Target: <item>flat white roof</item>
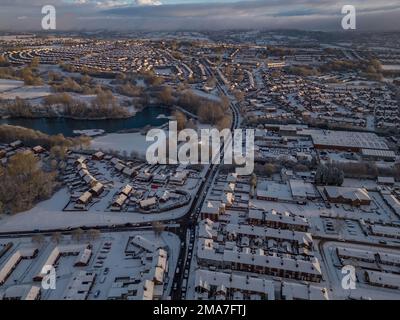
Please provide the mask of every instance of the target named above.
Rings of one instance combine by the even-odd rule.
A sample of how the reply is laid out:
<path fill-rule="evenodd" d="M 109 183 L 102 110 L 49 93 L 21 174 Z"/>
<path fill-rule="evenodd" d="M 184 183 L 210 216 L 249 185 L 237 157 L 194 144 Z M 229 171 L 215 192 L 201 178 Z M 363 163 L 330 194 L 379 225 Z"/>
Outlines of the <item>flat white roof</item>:
<path fill-rule="evenodd" d="M 195 280 L 195 287 L 200 287 L 205 290 L 209 290 L 210 286 L 214 286 L 218 288 L 222 291 L 225 289 L 229 290 L 238 291 L 243 291 L 248 293 L 265 294 L 268 300 L 275 300 L 274 287 L 274 282 L 271 280 L 269 280 L 241 275 L 205 270 L 200 269 L 196 271 Z"/>
<path fill-rule="evenodd" d="M 376 285 L 393 287 L 400 288 L 400 275 L 398 275 L 390 273 L 378 272 L 376 271 L 366 270 L 369 280 L 369 282 Z"/>
<path fill-rule="evenodd" d="M 364 132 L 336 131 L 326 130 L 303 130 L 303 135 L 306 131 L 306 134 L 311 135 L 314 144 L 317 145 L 326 146 L 327 148 L 338 147 L 346 148 L 347 147 L 354 148 L 367 149 L 388 150 L 388 147 L 384 140 L 378 136 L 374 133 Z"/>
<path fill-rule="evenodd" d="M 278 213 L 274 210 L 269 211 L 265 211 L 256 209 L 249 209 L 249 211 L 248 218 L 251 219 L 258 220 L 275 222 L 279 222 L 290 225 L 305 226 L 309 226 L 309 224 L 306 218 L 304 218 L 294 215 Z"/>
<path fill-rule="evenodd" d="M 376 225 L 372 225 L 371 228 L 372 232 L 375 234 L 381 234 L 400 238 L 400 228 L 393 227 L 389 226 Z"/>
<path fill-rule="evenodd" d="M 219 253 L 214 245 L 213 239 L 199 239 L 197 254 L 199 260 L 215 261 L 220 262 L 245 264 L 286 271 L 295 273 L 297 272 L 317 276 L 322 276 L 320 264 L 317 258 L 313 257 L 308 261 L 297 259 L 277 257 L 279 256 L 264 255 L 261 251 L 253 254 L 248 250 L 239 251 L 236 247 L 236 250 L 230 250 L 226 249 Z"/>
<path fill-rule="evenodd" d="M 294 283 L 282 282 L 282 296 L 287 300 L 301 299 L 302 300 L 329 300 L 326 288 L 319 287 L 311 285 L 307 285 L 298 283 Z"/>

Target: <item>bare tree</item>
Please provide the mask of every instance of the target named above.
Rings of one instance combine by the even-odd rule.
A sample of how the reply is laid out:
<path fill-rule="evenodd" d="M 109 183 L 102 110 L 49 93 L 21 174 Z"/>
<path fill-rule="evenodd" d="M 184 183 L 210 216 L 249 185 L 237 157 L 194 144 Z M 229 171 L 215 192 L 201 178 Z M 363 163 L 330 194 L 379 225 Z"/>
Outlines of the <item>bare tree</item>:
<path fill-rule="evenodd" d="M 160 221 L 154 221 L 153 223 L 152 221 L 152 226 L 154 231 L 157 238 L 160 237 L 160 236 L 165 229 L 165 225 Z"/>
<path fill-rule="evenodd" d="M 92 240 L 98 239 L 100 236 L 100 231 L 96 229 L 92 229 L 88 230 L 88 238 Z"/>
<path fill-rule="evenodd" d="M 84 230 L 80 228 L 73 230 L 71 235 L 73 239 L 79 242 L 83 237 L 84 233 Z"/>
<path fill-rule="evenodd" d="M 31 241 L 36 244 L 41 245 L 44 243 L 45 239 L 45 237 L 43 235 L 39 234 L 37 235 L 35 235 L 33 236 Z"/>
<path fill-rule="evenodd" d="M 59 244 L 61 242 L 62 238 L 63 237 L 61 232 L 54 232 L 51 237 L 51 240 L 56 243 Z"/>

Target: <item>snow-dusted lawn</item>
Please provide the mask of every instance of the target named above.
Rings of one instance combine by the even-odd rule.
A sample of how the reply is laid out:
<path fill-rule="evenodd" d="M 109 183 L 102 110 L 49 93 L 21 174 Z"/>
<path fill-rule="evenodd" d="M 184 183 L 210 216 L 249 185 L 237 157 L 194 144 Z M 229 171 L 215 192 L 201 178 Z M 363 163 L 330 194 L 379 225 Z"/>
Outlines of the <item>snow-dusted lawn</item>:
<path fill-rule="evenodd" d="M 4 79 L 0 79 L 0 92 L 4 92 L 10 90 L 18 88 L 24 85 L 24 83 L 23 81 L 13 80 Z M 1 98 L 1 94 L 0 96 Z"/>
<path fill-rule="evenodd" d="M 22 99 L 35 99 L 51 95 L 50 87 L 48 86 L 23 86 L 6 92 L 2 94 L 1 95 L 2 98 L 8 100 L 13 100 L 17 98 L 15 97 L 18 97 Z"/>
<path fill-rule="evenodd" d="M 104 136 L 98 137 L 93 140 L 91 144 L 91 149 L 102 150 L 107 151 L 112 150 L 122 152 L 126 151 L 129 155 L 133 151 L 137 152 L 141 155 L 145 156 L 147 148 L 154 142 L 146 142 L 146 136 L 139 133 L 128 133 L 120 134 L 114 133 L 112 134 L 108 134 Z"/>

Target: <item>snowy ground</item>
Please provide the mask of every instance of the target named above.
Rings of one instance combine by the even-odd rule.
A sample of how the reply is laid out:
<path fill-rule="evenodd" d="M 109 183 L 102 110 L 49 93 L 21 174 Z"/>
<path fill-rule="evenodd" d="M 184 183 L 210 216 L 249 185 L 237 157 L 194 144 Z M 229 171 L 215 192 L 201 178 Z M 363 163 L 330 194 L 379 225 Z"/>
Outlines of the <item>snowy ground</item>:
<path fill-rule="evenodd" d="M 134 151 L 139 153 L 141 155 L 145 155 L 147 149 L 153 142 L 146 142 L 146 136 L 138 132 L 136 133 L 126 133 L 120 134 L 114 133 L 95 138 L 92 142 L 90 148 L 92 149 L 108 151 L 111 150 L 122 152 L 126 152 L 129 154 Z"/>
<path fill-rule="evenodd" d="M 325 259 L 323 259 L 326 272 L 325 272 L 331 288 L 331 294 L 334 294 L 333 299 L 346 299 L 351 298 L 355 299 L 390 300 L 396 300 L 400 299 L 400 294 L 399 290 L 380 288 L 366 284 L 363 278 L 362 269 L 356 266 L 357 273 L 357 279 L 356 288 L 353 290 L 345 290 L 342 288 L 341 281 L 343 279 L 343 275 L 341 272 L 341 265 L 336 253 L 336 247 L 342 247 L 351 248 L 383 253 L 400 254 L 400 252 L 396 250 L 386 249 L 382 251 L 382 249 L 378 247 L 366 246 L 344 243 L 332 242 L 327 242 L 322 245 L 322 251 L 321 253 Z"/>
<path fill-rule="evenodd" d="M 98 226 L 109 226 L 115 224 L 138 223 L 155 221 L 156 220 L 167 220 L 176 219 L 184 215 L 188 209 L 188 205 L 185 207 L 158 214 L 145 214 L 129 212 L 120 212 L 122 213 L 99 211 L 94 211 L 95 207 L 92 211 L 82 212 L 66 212 L 62 211 L 63 206 L 69 202 L 69 195 L 67 189 L 62 189 L 55 194 L 51 199 L 40 203 L 32 209 L 28 211 L 11 216 L 3 217 L 0 221 L 0 232 L 27 231 L 31 231 L 36 229 L 43 230 L 47 230 L 60 228 L 64 229 L 69 228 L 75 228 L 83 226 L 93 227 Z"/>
<path fill-rule="evenodd" d="M 21 87 L 25 84 L 24 83 L 23 81 L 13 80 L 4 79 L 0 79 L 0 93 L 14 89 Z M 2 96 L 1 94 L 0 97 Z"/>
<path fill-rule="evenodd" d="M 56 271 L 57 278 L 55 290 L 42 290 L 42 299 L 51 300 L 57 300 L 62 299 L 73 274 L 78 271 L 83 270 L 89 272 L 95 272 L 97 276 L 88 298 L 100 300 L 106 299 L 110 291 L 115 285 L 115 279 L 128 277 L 142 280 L 143 265 L 140 259 L 145 256 L 145 252 L 137 249 L 138 253 L 133 257 L 125 252 L 130 238 L 139 235 L 152 243 L 165 248 L 168 255 L 168 272 L 165 282 L 163 298 L 168 298 L 180 250 L 180 240 L 174 233 L 164 232 L 158 237 L 150 231 L 105 233 L 94 239 L 84 235 L 80 241 L 65 235 L 61 237 L 59 245 L 80 245 L 91 244 L 93 254 L 87 267 L 75 267 L 76 256 L 60 257 Z M 8 258 L 17 250 L 21 248 L 35 247 L 39 249 L 38 256 L 32 260 L 24 259 L 20 262 L 3 285 L 0 285 L 0 292 L 12 286 L 21 284 L 36 285 L 40 286 L 40 282 L 33 282 L 33 277 L 39 273 L 47 258 L 57 244 L 48 237 L 44 240 L 43 244 L 34 243 L 30 237 L 15 239 L 0 239 L 0 244 L 13 243 L 13 248 L 0 259 L 0 269 Z M 109 251 L 104 249 L 104 243 L 109 243 L 111 247 Z M 93 296 L 98 291 L 98 297 Z M 104 270 L 108 268 L 108 273 Z"/>
<path fill-rule="evenodd" d="M 190 194 L 190 201 L 180 207 L 157 213 L 141 213 L 134 207 L 127 207 L 120 212 L 111 212 L 110 205 L 123 187 L 129 184 L 136 188 L 141 190 L 145 190 L 143 196 L 147 198 L 150 197 L 150 192 L 155 190 L 152 183 L 141 183 L 129 177 L 117 173 L 108 167 L 106 163 L 97 161 L 91 161 L 89 169 L 101 181 L 107 186 L 105 191 L 98 197 L 91 201 L 86 211 L 80 211 L 74 208 L 74 200 L 70 201 L 71 194 L 81 194 L 90 187 L 85 186 L 73 187 L 70 191 L 65 187 L 54 194 L 49 200 L 38 203 L 35 207 L 28 211 L 9 216 L 4 215 L 0 216 L 0 232 L 43 230 L 75 228 L 85 226 L 93 227 L 100 226 L 123 225 L 129 223 L 145 223 L 155 221 L 166 221 L 178 218 L 186 214 L 189 207 L 194 200 L 202 179 L 207 169 L 206 167 L 199 173 L 192 172 L 191 175 L 180 189 L 184 190 Z M 160 190 L 175 190 L 176 186 L 168 184 L 159 187 Z M 166 202 L 166 204 L 172 205 L 174 202 Z"/>
<path fill-rule="evenodd" d="M 220 98 L 218 96 L 211 94 L 205 92 L 200 90 L 195 89 L 191 89 L 192 92 L 197 95 L 203 98 L 210 100 L 219 102 L 220 100 Z"/>
<path fill-rule="evenodd" d="M 48 86 L 24 86 L 22 87 L 16 87 L 16 88 L 0 94 L 0 98 L 7 100 L 15 100 L 17 96 L 18 97 L 22 99 L 28 99 L 26 100 L 41 98 L 46 96 L 51 95 L 50 87 Z"/>

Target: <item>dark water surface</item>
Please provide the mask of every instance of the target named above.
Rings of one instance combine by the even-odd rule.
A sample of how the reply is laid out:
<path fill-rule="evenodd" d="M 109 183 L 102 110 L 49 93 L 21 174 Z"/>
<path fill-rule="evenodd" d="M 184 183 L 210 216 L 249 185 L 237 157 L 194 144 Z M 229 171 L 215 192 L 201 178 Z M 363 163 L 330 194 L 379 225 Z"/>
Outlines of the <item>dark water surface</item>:
<path fill-rule="evenodd" d="M 170 116 L 171 114 L 170 109 L 163 107 L 149 107 L 137 113 L 134 117 L 123 119 L 91 120 L 79 120 L 60 118 L 36 118 L 32 119 L 24 118 L 18 118 L 0 119 L 0 124 L 7 124 L 25 127 L 43 132 L 50 135 L 60 134 L 69 137 L 74 135 L 73 130 L 104 129 L 107 133 L 111 133 L 129 129 L 142 128 L 148 125 L 153 126 L 160 126 L 169 120 L 165 118 L 156 118 L 160 115 Z"/>

